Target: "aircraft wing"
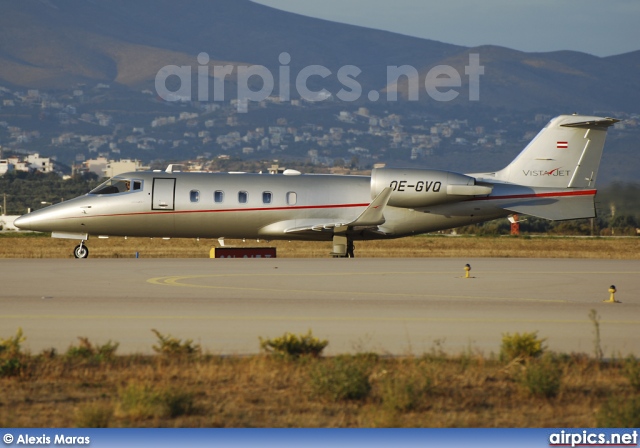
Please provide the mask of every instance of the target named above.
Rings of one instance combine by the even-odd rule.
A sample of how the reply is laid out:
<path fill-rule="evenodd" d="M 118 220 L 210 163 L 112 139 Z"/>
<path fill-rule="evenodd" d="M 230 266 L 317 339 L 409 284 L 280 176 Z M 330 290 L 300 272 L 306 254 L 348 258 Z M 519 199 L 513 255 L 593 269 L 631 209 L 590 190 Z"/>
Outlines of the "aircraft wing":
<path fill-rule="evenodd" d="M 275 223 L 285 233 L 295 233 L 313 231 L 326 231 L 330 230 L 334 231 L 345 232 L 350 228 L 357 227 L 375 227 L 384 223 L 385 219 L 383 215 L 384 210 L 391 196 L 392 189 L 388 187 L 382 191 L 356 219 L 349 221 L 325 220 L 318 219 L 300 220 L 295 220 Z M 272 231 L 273 223 L 268 230 Z"/>

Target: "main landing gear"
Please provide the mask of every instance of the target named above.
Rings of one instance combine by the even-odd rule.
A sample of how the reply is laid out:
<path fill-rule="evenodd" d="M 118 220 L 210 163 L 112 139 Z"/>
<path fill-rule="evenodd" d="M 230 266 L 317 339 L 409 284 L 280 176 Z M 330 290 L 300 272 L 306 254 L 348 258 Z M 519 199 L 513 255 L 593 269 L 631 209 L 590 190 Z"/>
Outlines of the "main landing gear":
<path fill-rule="evenodd" d="M 88 248 L 84 245 L 84 241 L 80 241 L 82 242 L 77 246 L 75 248 L 73 253 L 75 258 L 87 258 L 89 254 L 89 252 Z"/>
<path fill-rule="evenodd" d="M 335 258 L 354 258 L 354 245 L 353 240 L 345 236 L 338 235 L 334 235 L 333 240 L 333 251 L 329 254 Z"/>

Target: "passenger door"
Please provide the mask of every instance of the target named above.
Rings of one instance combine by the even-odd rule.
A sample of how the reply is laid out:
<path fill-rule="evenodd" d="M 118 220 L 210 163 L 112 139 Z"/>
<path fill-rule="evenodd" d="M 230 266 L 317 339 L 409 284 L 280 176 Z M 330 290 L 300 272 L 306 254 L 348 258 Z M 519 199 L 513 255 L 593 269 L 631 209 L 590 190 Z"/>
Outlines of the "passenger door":
<path fill-rule="evenodd" d="M 175 188 L 176 178 L 154 178 L 153 181 L 152 206 L 152 210 L 175 210 Z"/>

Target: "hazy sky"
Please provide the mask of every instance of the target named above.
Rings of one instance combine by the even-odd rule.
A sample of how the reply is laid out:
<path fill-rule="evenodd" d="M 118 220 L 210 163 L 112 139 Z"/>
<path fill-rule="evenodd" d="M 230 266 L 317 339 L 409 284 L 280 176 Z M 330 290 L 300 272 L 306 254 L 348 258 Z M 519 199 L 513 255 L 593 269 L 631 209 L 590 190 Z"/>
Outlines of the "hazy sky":
<path fill-rule="evenodd" d="M 253 0 L 259 3 L 285 10 L 319 18 L 401 33 L 470 47 L 486 44 L 498 45 L 529 52 L 542 52 L 560 50 L 574 50 L 601 56 L 606 56 L 640 50 L 640 0 L 442 0 L 437 2 L 425 0 Z"/>

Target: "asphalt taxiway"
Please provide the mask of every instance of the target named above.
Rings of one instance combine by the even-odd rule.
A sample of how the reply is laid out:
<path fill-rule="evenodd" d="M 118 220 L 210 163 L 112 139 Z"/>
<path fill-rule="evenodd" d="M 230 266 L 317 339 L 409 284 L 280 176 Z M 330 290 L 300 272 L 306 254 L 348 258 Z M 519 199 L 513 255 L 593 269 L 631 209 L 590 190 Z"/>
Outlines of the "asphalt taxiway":
<path fill-rule="evenodd" d="M 442 350 L 455 355 L 463 352 L 498 353 L 503 333 L 537 331 L 552 351 L 595 353 L 595 326 L 588 314 L 595 309 L 599 319 L 600 344 L 606 356 L 640 354 L 640 260 L 512 259 L 437 259 L 433 258 L 377 259 L 340 259 L 0 259 L 0 338 L 12 337 L 20 327 L 27 338 L 23 346 L 34 353 L 53 347 L 62 353 L 81 336 L 99 344 L 112 340 L 120 343 L 118 353 L 150 353 L 157 340 L 151 329 L 199 343 L 205 351 L 216 354 L 250 354 L 259 352 L 259 337 L 275 337 L 287 332 L 299 334 L 312 330 L 314 335 L 330 341 L 326 354 L 366 351 L 397 355 L 422 353 Z M 618 289 L 614 298 L 622 303 L 606 303 L 612 283 Z M 465 278 L 464 264 L 471 264 L 470 278 Z"/>

